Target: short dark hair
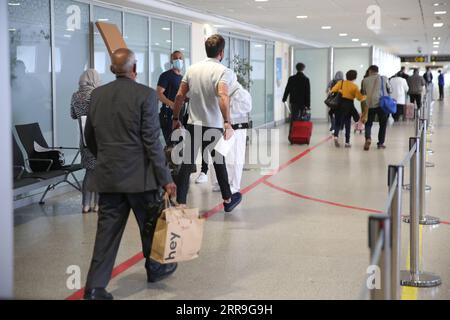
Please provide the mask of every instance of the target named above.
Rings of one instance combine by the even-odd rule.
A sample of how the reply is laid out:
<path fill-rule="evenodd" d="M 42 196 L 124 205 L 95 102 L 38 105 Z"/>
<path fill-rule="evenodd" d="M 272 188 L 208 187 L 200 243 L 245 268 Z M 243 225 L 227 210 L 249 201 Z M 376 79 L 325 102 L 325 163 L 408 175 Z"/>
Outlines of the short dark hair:
<path fill-rule="evenodd" d="M 205 42 L 205 47 L 208 58 L 216 58 L 225 48 L 225 40 L 221 35 L 217 34 L 210 36 Z"/>
<path fill-rule="evenodd" d="M 376 65 L 371 65 L 368 70 L 374 72 L 374 73 L 378 73 L 379 71 L 379 67 Z"/>
<path fill-rule="evenodd" d="M 298 72 L 302 72 L 304 71 L 306 67 L 304 63 L 297 63 L 296 68 L 296 69 Z"/>
<path fill-rule="evenodd" d="M 346 74 L 346 79 L 350 81 L 356 80 L 357 78 L 357 71 L 355 70 L 349 70 Z"/>

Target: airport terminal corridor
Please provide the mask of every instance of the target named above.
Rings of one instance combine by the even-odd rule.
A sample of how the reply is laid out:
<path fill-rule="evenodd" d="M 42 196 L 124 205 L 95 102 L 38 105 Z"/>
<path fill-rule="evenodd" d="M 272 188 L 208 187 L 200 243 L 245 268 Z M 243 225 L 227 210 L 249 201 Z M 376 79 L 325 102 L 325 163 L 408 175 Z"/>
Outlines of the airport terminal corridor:
<path fill-rule="evenodd" d="M 226 214 L 216 206 L 221 203 L 220 194 L 211 192 L 211 184 L 197 185 L 191 180 L 189 205 L 200 209 L 207 217 L 203 246 L 198 259 L 180 264 L 176 273 L 164 282 L 147 285 L 137 225 L 132 214 L 122 241 L 109 289 L 116 299 L 221 299 L 358 299 L 366 278 L 369 256 L 367 233 L 369 215 L 380 213 L 387 198 L 387 166 L 400 162 L 408 151 L 408 138 L 414 135 L 414 121 L 389 124 L 385 151 L 372 147 L 369 152 L 363 151 L 364 136 L 359 133 L 352 136 L 352 149 L 336 149 L 328 132 L 329 123 L 316 123 L 311 146 L 293 146 L 286 140 L 288 125 L 280 125 L 280 170 L 272 176 L 262 176 L 255 166 L 244 172 L 242 205 L 233 213 Z M 20 299 L 82 299 L 80 291 L 67 289 L 67 268 L 72 265 L 80 266 L 83 288 L 93 248 L 97 219 L 96 213 L 80 215 L 80 194 L 74 192 L 48 199 L 44 206 L 34 205 L 15 210 L 15 296 Z M 434 132 L 430 146 L 436 152 L 428 158 L 437 166 L 427 170 L 427 182 L 433 189 L 427 196 L 427 212 L 442 219 L 440 226 L 421 226 L 421 268 L 441 276 L 443 285 L 430 289 L 402 288 L 402 299 L 450 299 L 449 243 L 450 233 L 450 216 L 447 184 L 450 176 L 449 160 L 450 102 L 448 98 L 443 102 L 435 101 L 433 105 Z M 402 223 L 402 269 L 408 268 L 409 226 Z M 405 192 L 403 210 L 407 215 L 409 195 Z"/>

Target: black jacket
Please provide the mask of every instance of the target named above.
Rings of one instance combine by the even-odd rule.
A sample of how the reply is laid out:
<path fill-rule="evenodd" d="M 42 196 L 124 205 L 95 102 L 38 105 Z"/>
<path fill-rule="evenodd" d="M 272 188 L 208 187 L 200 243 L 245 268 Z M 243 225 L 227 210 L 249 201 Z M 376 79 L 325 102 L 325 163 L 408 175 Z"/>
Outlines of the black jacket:
<path fill-rule="evenodd" d="M 287 84 L 283 98 L 283 102 L 287 101 L 288 96 L 290 96 L 290 103 L 299 105 L 301 107 L 311 107 L 311 100 L 310 83 L 309 79 L 305 76 L 303 72 L 300 72 L 295 75 L 290 77 Z"/>
<path fill-rule="evenodd" d="M 127 78 L 118 78 L 117 80 L 96 89 L 92 93 L 88 117 L 86 122 L 85 133 L 86 142 L 89 149 L 97 158 L 95 172 L 97 191 L 104 193 L 141 193 L 147 191 L 155 190 L 173 181 L 166 164 L 165 156 L 160 139 L 160 127 L 158 111 L 158 101 L 156 92 L 152 89 Z"/>

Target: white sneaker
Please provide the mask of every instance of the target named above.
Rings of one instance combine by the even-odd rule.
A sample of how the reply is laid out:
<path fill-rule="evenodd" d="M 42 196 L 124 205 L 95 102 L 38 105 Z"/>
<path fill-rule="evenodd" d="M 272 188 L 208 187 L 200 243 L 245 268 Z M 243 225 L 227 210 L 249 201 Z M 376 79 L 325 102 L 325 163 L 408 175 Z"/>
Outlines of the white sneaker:
<path fill-rule="evenodd" d="M 204 173 L 202 171 L 195 181 L 196 184 L 203 184 L 208 182 L 208 176 Z"/>

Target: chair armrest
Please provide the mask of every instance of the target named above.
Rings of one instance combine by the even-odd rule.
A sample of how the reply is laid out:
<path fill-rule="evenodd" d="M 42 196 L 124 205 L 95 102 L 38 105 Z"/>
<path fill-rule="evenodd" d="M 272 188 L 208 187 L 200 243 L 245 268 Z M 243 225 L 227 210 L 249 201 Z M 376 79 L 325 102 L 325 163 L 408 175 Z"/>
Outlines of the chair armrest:
<path fill-rule="evenodd" d="M 13 168 L 18 169 L 20 169 L 20 172 L 18 176 L 17 177 L 17 178 L 19 181 L 22 177 L 24 173 L 25 169 L 25 168 L 26 167 L 22 166 L 13 165 Z"/>
<path fill-rule="evenodd" d="M 48 162 L 49 164 L 48 168 L 47 166 L 46 172 L 49 172 L 51 167 L 53 164 L 53 160 L 51 159 L 27 159 L 28 164 L 29 163 L 34 162 Z"/>

